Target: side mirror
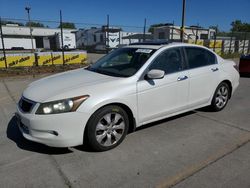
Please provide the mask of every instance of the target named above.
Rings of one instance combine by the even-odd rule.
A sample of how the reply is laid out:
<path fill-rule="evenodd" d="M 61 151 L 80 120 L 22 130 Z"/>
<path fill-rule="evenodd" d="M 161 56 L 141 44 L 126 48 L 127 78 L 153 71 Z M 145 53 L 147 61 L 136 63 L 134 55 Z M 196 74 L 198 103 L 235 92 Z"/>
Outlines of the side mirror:
<path fill-rule="evenodd" d="M 164 77 L 165 73 L 163 70 L 155 69 L 150 70 L 146 75 L 146 78 L 151 79 L 162 79 Z"/>

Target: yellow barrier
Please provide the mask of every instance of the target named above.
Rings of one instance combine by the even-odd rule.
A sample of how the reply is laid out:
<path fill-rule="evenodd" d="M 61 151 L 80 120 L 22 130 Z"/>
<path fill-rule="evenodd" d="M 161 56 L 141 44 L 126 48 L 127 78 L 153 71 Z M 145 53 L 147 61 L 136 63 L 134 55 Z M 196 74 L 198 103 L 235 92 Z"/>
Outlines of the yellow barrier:
<path fill-rule="evenodd" d="M 202 45 L 203 47 L 204 43 L 204 40 L 197 40 L 196 44 L 198 45 Z"/>
<path fill-rule="evenodd" d="M 52 59 L 53 64 L 56 65 L 62 65 L 63 63 L 62 53 L 60 52 L 53 52 L 52 55 L 53 58 Z"/>
<path fill-rule="evenodd" d="M 214 40 L 210 40 L 209 43 L 209 48 L 215 48 L 213 47 L 218 48 L 222 48 L 222 40 L 216 40 L 214 43 Z"/>
<path fill-rule="evenodd" d="M 38 53 L 38 64 L 39 66 L 46 65 L 59 65 L 63 64 L 62 52 L 52 52 L 50 53 Z M 84 51 L 81 51 L 77 52 L 65 52 L 64 55 L 65 60 L 65 64 L 73 64 L 86 63 L 87 57 L 87 53 Z"/>
<path fill-rule="evenodd" d="M 29 66 L 33 66 L 35 62 L 35 58 L 34 54 L 8 54 L 6 55 L 7 67 L 20 67 Z M 5 68 L 5 65 L 4 58 L 1 54 L 0 59 L 0 68 Z"/>
<path fill-rule="evenodd" d="M 35 55 L 31 53 L 22 54 L 7 54 L 6 57 L 7 63 L 7 67 L 14 67 L 33 66 L 36 62 Z M 39 66 L 50 65 L 62 65 L 63 63 L 62 52 L 41 52 L 37 53 L 37 63 Z M 86 51 L 78 51 L 74 52 L 65 52 L 65 64 L 71 64 L 86 63 L 87 59 L 87 55 Z M 5 63 L 3 55 L 0 55 L 0 68 L 5 68 Z"/>
<path fill-rule="evenodd" d="M 5 65 L 4 56 L 0 56 L 0 68 L 5 68 Z"/>
<path fill-rule="evenodd" d="M 188 43 L 193 44 L 195 44 L 203 46 L 204 44 L 204 40 L 200 40 L 194 41 L 196 40 L 190 40 L 189 38 Z"/>
<path fill-rule="evenodd" d="M 218 40 L 214 42 L 214 40 L 210 40 L 209 43 L 209 48 L 213 50 L 213 48 L 215 48 L 215 52 L 219 55 L 223 54 L 222 53 L 222 40 Z M 204 40 L 197 40 L 196 43 L 198 45 L 204 46 Z M 188 40 L 188 43 L 193 44 L 195 44 L 195 40 Z"/>
<path fill-rule="evenodd" d="M 38 53 L 37 57 L 37 61 L 39 66 L 48 65 L 52 65 L 52 55 L 49 51 L 48 53 L 46 52 L 44 53 Z"/>
<path fill-rule="evenodd" d="M 215 53 L 219 54 L 217 55 L 222 55 L 222 49 L 220 48 L 215 48 Z"/>
<path fill-rule="evenodd" d="M 87 54 L 85 53 L 76 53 L 72 52 L 72 53 L 65 54 L 65 63 L 68 64 L 73 64 L 82 63 L 86 63 L 87 58 Z"/>

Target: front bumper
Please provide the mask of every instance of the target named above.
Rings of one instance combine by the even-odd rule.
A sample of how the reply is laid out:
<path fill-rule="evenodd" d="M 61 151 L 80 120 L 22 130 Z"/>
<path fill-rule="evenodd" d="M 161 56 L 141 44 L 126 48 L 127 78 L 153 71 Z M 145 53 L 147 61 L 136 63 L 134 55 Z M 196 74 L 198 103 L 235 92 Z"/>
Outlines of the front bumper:
<path fill-rule="evenodd" d="M 68 147 L 75 146 L 83 144 L 83 140 L 84 130 L 90 115 L 85 113 L 77 112 L 73 112 L 57 114 L 45 115 L 38 115 L 33 112 L 29 113 L 25 113 L 17 106 L 16 118 L 17 116 L 18 125 L 21 132 L 24 137 L 29 140 L 40 143 L 50 146 L 55 147 Z"/>

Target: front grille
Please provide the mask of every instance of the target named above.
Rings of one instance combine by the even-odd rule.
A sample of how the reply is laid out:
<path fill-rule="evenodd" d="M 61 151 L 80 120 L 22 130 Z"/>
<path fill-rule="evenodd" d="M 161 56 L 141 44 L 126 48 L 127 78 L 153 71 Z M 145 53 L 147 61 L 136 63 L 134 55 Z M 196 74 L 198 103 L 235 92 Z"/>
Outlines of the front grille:
<path fill-rule="evenodd" d="M 22 97 L 19 102 L 19 104 L 18 104 L 20 108 L 23 112 L 27 113 L 31 112 L 31 111 L 33 108 L 35 104 L 35 102 L 29 100 Z"/>

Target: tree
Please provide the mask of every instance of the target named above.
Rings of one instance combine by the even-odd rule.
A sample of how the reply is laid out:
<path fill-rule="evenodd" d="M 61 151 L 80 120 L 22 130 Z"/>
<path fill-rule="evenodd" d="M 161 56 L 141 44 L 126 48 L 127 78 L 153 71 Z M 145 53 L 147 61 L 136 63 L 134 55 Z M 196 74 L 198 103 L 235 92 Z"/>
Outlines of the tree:
<path fill-rule="evenodd" d="M 29 25 L 30 23 L 32 28 L 33 27 L 45 27 L 44 24 L 38 22 L 34 22 L 30 21 L 32 22 L 28 22 L 24 25 L 26 26 L 31 26 Z"/>
<path fill-rule="evenodd" d="M 242 21 L 240 20 L 236 20 L 232 22 L 231 25 L 232 26 L 231 31 L 234 32 L 250 32 L 250 23 L 242 23 Z"/>
<path fill-rule="evenodd" d="M 209 29 L 214 29 L 216 31 L 218 32 L 216 33 L 220 32 L 219 27 L 214 25 L 210 26 L 209 25 Z"/>
<path fill-rule="evenodd" d="M 14 24 L 20 26 L 24 26 L 24 24 L 19 22 L 7 21 L 2 21 L 2 25 L 10 24 Z"/>
<path fill-rule="evenodd" d="M 67 22 L 63 22 L 62 25 L 63 28 L 72 29 L 76 29 L 75 24 L 73 23 Z M 58 27 L 59 29 L 61 27 L 61 23 Z"/>
<path fill-rule="evenodd" d="M 214 26 L 216 25 L 209 26 L 210 29 L 213 29 L 218 32 L 216 32 L 217 38 L 218 36 L 223 37 L 230 37 L 231 36 L 230 32 L 221 31 L 218 26 L 219 25 Z"/>

